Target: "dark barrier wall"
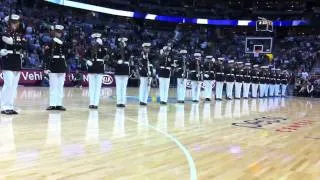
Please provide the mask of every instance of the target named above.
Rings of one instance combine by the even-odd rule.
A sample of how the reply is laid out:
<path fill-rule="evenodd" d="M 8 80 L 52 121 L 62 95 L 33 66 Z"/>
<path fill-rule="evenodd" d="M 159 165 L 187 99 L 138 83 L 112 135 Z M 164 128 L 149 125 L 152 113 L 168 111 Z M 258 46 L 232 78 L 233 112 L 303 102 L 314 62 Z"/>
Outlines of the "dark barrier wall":
<path fill-rule="evenodd" d="M 44 75 L 43 71 L 37 70 L 22 70 L 20 74 L 20 76 L 19 85 L 30 86 L 40 86 L 43 79 L 43 75 Z M 103 82 L 103 86 L 110 87 L 115 87 L 115 83 L 114 74 L 112 73 L 107 73 L 104 75 Z M 73 86 L 73 82 L 75 75 L 74 73 L 67 73 L 66 76 L 65 82 L 65 86 Z M 83 86 L 88 86 L 88 77 L 86 73 L 84 74 L 83 75 Z M 3 76 L 1 71 L 0 76 L 0 85 L 3 85 Z"/>

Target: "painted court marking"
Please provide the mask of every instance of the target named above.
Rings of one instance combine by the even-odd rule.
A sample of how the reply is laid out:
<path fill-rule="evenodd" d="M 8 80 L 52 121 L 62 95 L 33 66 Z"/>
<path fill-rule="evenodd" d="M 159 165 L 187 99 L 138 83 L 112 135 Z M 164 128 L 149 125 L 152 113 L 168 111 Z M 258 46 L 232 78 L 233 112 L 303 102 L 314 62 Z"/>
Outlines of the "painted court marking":
<path fill-rule="evenodd" d="M 157 128 L 154 126 L 147 124 L 143 124 L 146 125 L 150 128 L 156 131 L 165 136 L 175 143 L 183 153 L 185 156 L 187 160 L 190 171 L 190 180 L 197 180 L 197 172 L 195 164 L 193 159 L 190 153 L 187 149 L 180 141 L 170 134 Z M 132 121 L 138 124 L 138 121 L 135 120 L 127 117 L 125 117 L 127 120 Z"/>

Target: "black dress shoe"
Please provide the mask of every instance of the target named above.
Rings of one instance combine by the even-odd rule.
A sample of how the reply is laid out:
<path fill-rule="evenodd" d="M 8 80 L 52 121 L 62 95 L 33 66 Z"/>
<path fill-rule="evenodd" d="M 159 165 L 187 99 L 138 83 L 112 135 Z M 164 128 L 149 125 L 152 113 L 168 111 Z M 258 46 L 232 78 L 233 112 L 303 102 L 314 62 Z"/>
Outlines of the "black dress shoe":
<path fill-rule="evenodd" d="M 93 105 L 89 105 L 89 109 L 94 109 L 94 106 Z"/>
<path fill-rule="evenodd" d="M 140 102 L 140 105 L 144 106 L 148 105 L 146 103 L 142 102 Z"/>
<path fill-rule="evenodd" d="M 67 109 L 62 106 L 56 106 L 56 110 L 63 111 L 67 111 L 65 110 Z"/>
<path fill-rule="evenodd" d="M 0 112 L 2 113 L 0 114 L 11 115 L 12 115 L 12 112 L 9 110 L 4 110 Z"/>
<path fill-rule="evenodd" d="M 208 102 L 212 100 L 210 98 L 206 98 L 206 99 L 204 100 Z"/>
<path fill-rule="evenodd" d="M 18 114 L 18 112 L 14 110 L 10 110 L 11 114 L 16 115 Z"/>
<path fill-rule="evenodd" d="M 122 108 L 126 107 L 125 106 L 124 104 L 118 104 L 115 106 Z"/>
<path fill-rule="evenodd" d="M 196 103 L 200 102 L 198 100 L 193 100 L 192 102 Z"/>
<path fill-rule="evenodd" d="M 227 100 L 232 100 L 232 98 L 227 98 Z"/>
<path fill-rule="evenodd" d="M 220 98 L 215 98 L 216 101 L 222 101 L 222 99 Z"/>
<path fill-rule="evenodd" d="M 45 110 L 56 110 L 56 107 L 54 106 L 50 106 Z"/>
<path fill-rule="evenodd" d="M 184 104 L 184 101 L 177 101 L 177 103 Z"/>
<path fill-rule="evenodd" d="M 163 101 L 161 101 L 160 104 L 162 105 L 166 105 L 167 103 Z"/>
<path fill-rule="evenodd" d="M 93 106 L 93 109 L 98 109 L 98 106 Z"/>

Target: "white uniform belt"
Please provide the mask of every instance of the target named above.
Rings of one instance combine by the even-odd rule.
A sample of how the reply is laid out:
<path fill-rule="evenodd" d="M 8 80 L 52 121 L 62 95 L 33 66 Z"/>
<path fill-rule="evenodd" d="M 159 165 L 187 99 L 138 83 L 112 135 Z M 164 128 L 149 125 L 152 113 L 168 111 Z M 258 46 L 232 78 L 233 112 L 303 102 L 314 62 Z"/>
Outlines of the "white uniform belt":
<path fill-rule="evenodd" d="M 168 67 L 160 66 L 160 69 L 166 69 L 170 70 L 171 68 L 172 67 Z"/>
<path fill-rule="evenodd" d="M 196 70 L 192 70 L 189 72 L 198 72 Z"/>
<path fill-rule="evenodd" d="M 205 73 L 214 73 L 214 71 L 205 71 Z"/>
<path fill-rule="evenodd" d="M 250 77 L 250 75 L 246 75 L 243 77 Z"/>
<path fill-rule="evenodd" d="M 120 63 L 117 64 L 125 64 L 129 65 L 129 62 L 124 62 Z"/>
<path fill-rule="evenodd" d="M 218 74 L 225 74 L 223 73 L 215 73 Z"/>
<path fill-rule="evenodd" d="M 276 80 L 280 80 L 282 79 L 278 79 Z"/>
<path fill-rule="evenodd" d="M 226 74 L 229 76 L 234 76 L 234 74 Z"/>
<path fill-rule="evenodd" d="M 61 55 L 54 55 L 53 58 L 65 58 L 65 56 L 63 55 L 59 56 Z"/>
<path fill-rule="evenodd" d="M 243 77 L 243 75 L 235 75 L 238 77 Z"/>
<path fill-rule="evenodd" d="M 7 53 L 10 54 L 14 54 L 13 50 L 7 50 Z M 20 52 L 16 51 L 15 54 L 20 54 Z"/>
<path fill-rule="evenodd" d="M 97 59 L 94 61 L 102 62 L 105 60 L 103 59 Z"/>

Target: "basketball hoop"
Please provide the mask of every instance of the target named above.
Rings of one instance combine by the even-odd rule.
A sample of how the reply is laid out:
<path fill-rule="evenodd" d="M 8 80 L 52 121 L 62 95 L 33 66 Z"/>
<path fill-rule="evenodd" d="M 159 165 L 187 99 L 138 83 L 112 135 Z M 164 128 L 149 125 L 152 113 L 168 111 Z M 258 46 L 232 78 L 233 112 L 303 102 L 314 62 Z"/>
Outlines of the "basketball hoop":
<path fill-rule="evenodd" d="M 259 50 L 255 50 L 254 53 L 254 57 L 259 57 L 259 55 L 261 51 Z"/>

